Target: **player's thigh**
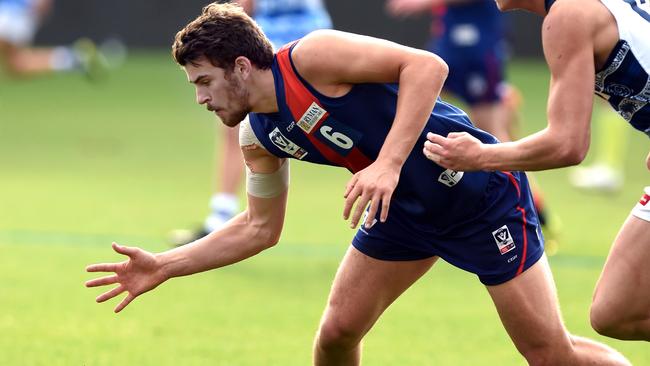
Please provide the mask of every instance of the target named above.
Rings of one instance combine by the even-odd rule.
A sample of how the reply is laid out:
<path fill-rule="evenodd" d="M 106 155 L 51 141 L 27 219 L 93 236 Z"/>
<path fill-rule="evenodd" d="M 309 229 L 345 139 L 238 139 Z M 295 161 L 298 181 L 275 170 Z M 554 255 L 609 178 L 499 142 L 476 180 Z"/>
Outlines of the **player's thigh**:
<path fill-rule="evenodd" d="M 597 286 L 594 298 L 595 305 L 603 307 L 601 313 L 638 315 L 647 317 L 650 312 L 650 251 L 650 222 L 630 215 L 624 224 L 616 238 Z"/>
<path fill-rule="evenodd" d="M 385 309 L 409 287 L 430 269 L 437 259 L 437 257 L 408 261 L 388 261 L 375 259 L 364 254 L 352 246 L 350 246 L 337 272 L 331 291 L 323 319 L 324 324 L 333 323 L 337 326 L 353 331 L 365 334 Z"/>
<path fill-rule="evenodd" d="M 557 350 L 558 345 L 570 348 L 570 339 L 564 327 L 559 310 L 555 287 L 552 276 L 546 257 L 544 256 L 534 265 L 520 275 L 505 283 L 494 286 L 487 286 L 488 291 L 493 299 L 502 322 L 508 333 L 518 349 L 523 354 L 541 347 L 551 347 Z"/>

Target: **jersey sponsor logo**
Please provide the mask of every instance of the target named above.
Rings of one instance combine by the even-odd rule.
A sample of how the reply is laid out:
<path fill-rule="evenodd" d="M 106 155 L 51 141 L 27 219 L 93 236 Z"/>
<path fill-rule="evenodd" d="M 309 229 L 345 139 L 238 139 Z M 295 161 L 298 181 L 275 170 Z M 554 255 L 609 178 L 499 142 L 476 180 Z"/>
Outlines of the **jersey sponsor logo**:
<path fill-rule="evenodd" d="M 310 106 L 307 110 L 298 121 L 297 123 L 300 128 L 307 133 L 310 133 L 316 124 L 322 119 L 326 112 L 326 111 L 314 102 Z"/>
<path fill-rule="evenodd" d="M 315 137 L 327 145 L 339 154 L 344 157 L 348 155 L 359 140 L 361 139 L 362 135 L 359 131 L 355 130 L 344 124 L 337 121 L 330 117 L 331 118 L 326 119 L 318 129 L 318 133 L 313 134 Z"/>
<path fill-rule="evenodd" d="M 284 152 L 298 159 L 302 159 L 307 155 L 307 151 L 302 148 L 294 143 L 281 133 L 277 126 L 269 135 L 271 142 L 277 147 Z"/>
<path fill-rule="evenodd" d="M 443 172 L 442 172 L 438 178 L 438 181 L 443 184 L 449 187 L 452 187 L 456 185 L 462 178 L 464 174 L 464 172 L 460 171 L 456 171 L 449 169 L 448 169 Z"/>
<path fill-rule="evenodd" d="M 650 195 L 648 194 L 644 194 L 642 198 L 641 198 L 639 202 L 642 206 L 646 206 L 650 200 Z"/>
<path fill-rule="evenodd" d="M 492 232 L 492 234 L 499 249 L 501 256 L 513 250 L 516 246 L 507 226 L 506 224 L 498 229 Z"/>

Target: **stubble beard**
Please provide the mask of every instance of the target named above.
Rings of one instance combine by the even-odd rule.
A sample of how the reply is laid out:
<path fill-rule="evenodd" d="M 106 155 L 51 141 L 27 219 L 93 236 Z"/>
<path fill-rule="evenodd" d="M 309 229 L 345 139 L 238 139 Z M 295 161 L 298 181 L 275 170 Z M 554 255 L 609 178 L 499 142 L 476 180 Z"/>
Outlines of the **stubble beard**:
<path fill-rule="evenodd" d="M 231 101 L 232 107 L 232 113 L 228 116 L 224 116 L 223 123 L 229 127 L 233 127 L 239 124 L 250 113 L 252 109 L 249 103 L 249 91 L 244 87 L 240 81 L 234 78 L 226 78 L 229 82 L 228 92 L 228 96 Z"/>

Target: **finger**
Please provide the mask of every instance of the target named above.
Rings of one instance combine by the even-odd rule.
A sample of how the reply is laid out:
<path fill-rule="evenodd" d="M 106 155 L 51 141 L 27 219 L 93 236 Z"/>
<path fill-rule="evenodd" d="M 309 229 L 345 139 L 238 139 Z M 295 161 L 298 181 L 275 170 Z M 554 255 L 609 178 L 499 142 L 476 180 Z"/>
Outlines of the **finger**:
<path fill-rule="evenodd" d="M 114 311 L 115 313 L 119 313 L 122 310 L 130 303 L 134 300 L 136 296 L 135 296 L 130 293 L 115 307 Z"/>
<path fill-rule="evenodd" d="M 346 189 L 344 194 L 344 198 L 348 198 L 347 197 L 352 189 L 354 188 L 358 180 L 358 176 L 355 174 L 346 185 Z"/>
<path fill-rule="evenodd" d="M 461 137 L 467 135 L 467 133 L 465 132 L 450 132 L 447 136 L 448 139 L 451 139 Z"/>
<path fill-rule="evenodd" d="M 446 137 L 430 132 L 428 133 L 427 134 L 427 140 L 431 142 L 442 146 L 446 143 L 447 139 Z"/>
<path fill-rule="evenodd" d="M 445 150 L 442 146 L 436 143 L 433 143 L 429 141 L 426 141 L 424 144 L 425 149 L 426 149 L 430 152 L 438 155 L 442 154 Z"/>
<path fill-rule="evenodd" d="M 356 187 L 352 189 L 352 191 L 346 196 L 343 214 L 343 218 L 346 220 L 348 219 L 353 206 L 360 194 L 360 190 Z"/>
<path fill-rule="evenodd" d="M 355 210 L 350 222 L 350 227 L 354 229 L 357 225 L 367 205 L 370 200 L 369 198 L 362 195 L 356 204 Z"/>
<path fill-rule="evenodd" d="M 112 284 L 117 283 L 118 276 L 116 275 L 110 275 L 112 276 L 108 276 L 90 280 L 85 282 L 85 286 L 88 287 L 94 287 Z"/>
<path fill-rule="evenodd" d="M 364 226 L 367 229 L 371 228 L 375 220 L 375 217 L 380 205 L 379 202 L 381 201 L 378 195 L 375 199 L 374 197 L 370 202 L 370 205 Z"/>
<path fill-rule="evenodd" d="M 120 294 L 125 291 L 124 287 L 121 285 L 117 287 L 100 295 L 96 298 L 96 302 L 100 303 L 110 299 Z"/>
<path fill-rule="evenodd" d="M 381 212 L 380 217 L 380 221 L 382 222 L 386 222 L 388 215 L 391 200 L 392 196 L 392 192 L 388 193 L 386 193 L 382 198 Z"/>
<path fill-rule="evenodd" d="M 129 247 L 120 245 L 113 241 L 112 245 L 113 249 L 118 253 L 131 257 L 137 253 L 138 249 L 134 247 Z"/>
<path fill-rule="evenodd" d="M 437 164 L 439 164 L 441 163 L 441 159 L 440 155 L 433 153 L 426 147 L 423 150 L 424 155 L 430 160 L 431 160 Z"/>
<path fill-rule="evenodd" d="M 115 272 L 118 267 L 119 267 L 120 263 L 101 263 L 99 264 L 93 264 L 86 267 L 86 271 L 89 272 Z"/>

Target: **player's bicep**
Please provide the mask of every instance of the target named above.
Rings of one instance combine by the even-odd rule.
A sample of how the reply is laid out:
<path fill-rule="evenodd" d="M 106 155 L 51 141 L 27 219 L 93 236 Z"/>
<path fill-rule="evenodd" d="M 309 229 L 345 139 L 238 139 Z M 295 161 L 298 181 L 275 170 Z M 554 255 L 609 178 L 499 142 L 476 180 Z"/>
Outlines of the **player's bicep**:
<path fill-rule="evenodd" d="M 407 65 L 415 63 L 428 63 L 435 66 L 442 65 L 446 66 L 440 58 L 427 51 L 412 48 L 385 40 L 361 35 L 330 30 L 319 30 L 308 35 L 299 42 L 293 53 L 294 61 L 301 72 L 310 80 L 316 79 L 328 83 L 346 83 L 350 84 L 365 83 L 395 83 L 399 81 L 400 73 Z"/>
<path fill-rule="evenodd" d="M 551 79 L 548 103 L 548 111 L 549 129 L 560 136 L 562 140 L 574 144 L 586 153 L 589 144 L 591 116 L 595 75 L 593 41 L 589 28 L 584 21 L 571 16 L 570 11 L 563 13 L 557 11 L 566 9 L 553 9 L 556 13 L 545 20 L 543 38 L 545 56 L 551 73 Z"/>

